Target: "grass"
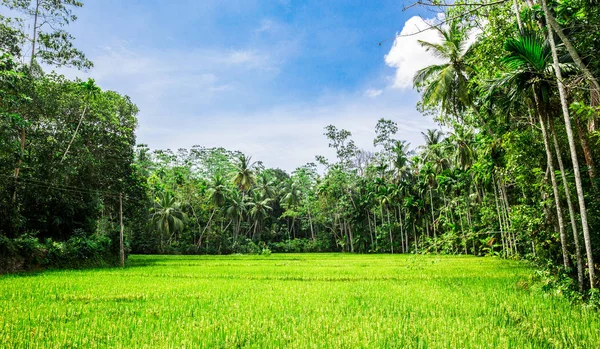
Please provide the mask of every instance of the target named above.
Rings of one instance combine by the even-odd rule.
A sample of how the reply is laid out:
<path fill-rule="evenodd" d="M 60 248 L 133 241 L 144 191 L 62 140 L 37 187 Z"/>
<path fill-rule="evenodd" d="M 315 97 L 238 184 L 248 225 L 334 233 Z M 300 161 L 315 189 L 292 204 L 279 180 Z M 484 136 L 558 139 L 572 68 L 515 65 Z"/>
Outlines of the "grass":
<path fill-rule="evenodd" d="M 596 348 L 600 345 L 600 313 L 568 302 L 563 298 L 549 295 L 527 288 L 532 272 L 525 264 L 506 260 L 460 256 L 353 255 L 341 254 L 275 254 L 270 256 L 132 256 L 126 269 L 102 269 L 78 271 L 60 271 L 0 277 L 0 348 L 232 348 L 249 347 L 272 348 L 286 347 L 299 348 Z"/>

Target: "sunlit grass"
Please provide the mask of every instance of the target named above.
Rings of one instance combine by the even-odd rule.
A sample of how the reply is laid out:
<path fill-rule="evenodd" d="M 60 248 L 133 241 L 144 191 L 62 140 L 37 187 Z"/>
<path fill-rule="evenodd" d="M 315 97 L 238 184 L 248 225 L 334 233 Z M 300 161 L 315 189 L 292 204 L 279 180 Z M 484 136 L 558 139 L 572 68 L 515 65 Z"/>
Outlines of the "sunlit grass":
<path fill-rule="evenodd" d="M 92 347 L 121 348 L 235 348 L 240 347 L 347 348 L 352 347 L 397 348 L 597 348 L 600 344 L 600 313 L 569 303 L 564 299 L 528 289 L 531 270 L 522 263 L 489 258 L 382 255 L 306 254 L 269 256 L 131 256 L 128 269 L 107 269 L 76 271 L 56 271 L 20 276 L 0 277 L 0 348 L 69 348 Z"/>

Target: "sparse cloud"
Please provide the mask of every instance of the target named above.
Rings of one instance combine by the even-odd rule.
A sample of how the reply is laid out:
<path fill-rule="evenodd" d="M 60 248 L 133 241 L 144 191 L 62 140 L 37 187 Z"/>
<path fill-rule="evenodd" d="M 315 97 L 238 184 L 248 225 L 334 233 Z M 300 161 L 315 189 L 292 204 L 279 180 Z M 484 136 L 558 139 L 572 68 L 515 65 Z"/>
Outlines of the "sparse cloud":
<path fill-rule="evenodd" d="M 365 91 L 365 95 L 371 98 L 374 98 L 381 95 L 383 92 L 383 90 L 381 89 L 368 89 Z"/>

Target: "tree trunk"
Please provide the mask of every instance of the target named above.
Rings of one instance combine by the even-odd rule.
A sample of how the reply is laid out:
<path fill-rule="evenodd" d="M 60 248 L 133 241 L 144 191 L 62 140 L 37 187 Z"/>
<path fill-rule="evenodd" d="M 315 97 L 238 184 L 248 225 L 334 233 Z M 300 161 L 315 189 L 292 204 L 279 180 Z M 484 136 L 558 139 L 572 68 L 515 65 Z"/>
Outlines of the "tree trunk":
<path fill-rule="evenodd" d="M 430 200 L 431 207 L 432 221 L 432 229 L 434 237 L 434 246 L 436 254 L 438 253 L 437 244 L 437 235 L 435 225 L 435 218 L 433 201 L 432 194 L 432 189 L 430 184 L 429 188 Z"/>
<path fill-rule="evenodd" d="M 308 215 L 310 227 L 311 234 L 311 238 L 313 242 L 316 241 L 316 237 L 314 232 L 312 220 L 310 209 L 309 205 L 308 207 Z"/>
<path fill-rule="evenodd" d="M 517 0 L 513 0 L 513 4 L 515 13 L 516 15 L 518 27 L 520 32 L 523 33 L 524 31 L 523 24 L 521 19 L 519 6 Z"/>
<path fill-rule="evenodd" d="M 201 245 L 202 238 L 204 234 L 209 226 L 214 215 L 216 211 L 216 208 L 214 208 L 213 211 L 210 216 L 206 226 L 205 227 L 200 236 L 199 239 L 197 246 L 197 249 L 199 249 Z"/>
<path fill-rule="evenodd" d="M 569 270 L 570 266 L 568 255 L 566 236 L 564 229 L 564 218 L 560 201 L 559 191 L 554 168 L 552 152 L 550 151 L 549 139 L 546 126 L 540 111 L 538 110 L 539 121 L 543 137 L 544 145 L 546 153 L 548 167 L 549 169 L 557 214 L 562 255 L 564 268 Z M 536 98 L 536 104 L 537 102 L 537 96 Z"/>
<path fill-rule="evenodd" d="M 406 253 L 405 242 L 404 235 L 403 222 L 402 220 L 400 207 L 397 207 L 398 216 L 399 226 L 400 224 L 401 239 L 402 249 L 402 253 Z"/>
<path fill-rule="evenodd" d="M 505 237 L 504 232 L 503 222 L 501 217 L 500 208 L 498 201 L 498 197 L 496 187 L 495 180 L 494 178 L 492 179 L 494 190 L 494 196 L 497 214 L 498 218 L 498 222 L 501 236 L 502 246 L 505 258 L 507 255 L 507 245 Z"/>
<path fill-rule="evenodd" d="M 388 228 L 389 232 L 390 240 L 391 253 L 394 254 L 393 243 L 392 226 L 391 227 L 390 214 L 389 209 L 386 209 L 387 211 L 388 224 Z"/>
<path fill-rule="evenodd" d="M 576 147 L 571 124 L 565 89 L 560 68 L 557 51 L 551 26 L 553 22 L 555 24 L 557 33 L 562 31 L 550 13 L 547 5 L 546 0 L 541 0 L 546 19 L 549 23 L 548 30 L 548 38 L 551 46 L 554 70 L 556 76 L 565 126 L 570 148 L 577 193 L 583 232 L 588 262 L 588 266 L 591 288 L 596 288 L 596 284 L 595 267 L 593 259 L 593 250 L 588 225 L 586 204 L 585 204 L 583 188 L 577 154 Z M 573 55 L 573 48 L 565 37 L 565 39 L 560 36 L 572 57 Z M 579 63 L 587 70 L 579 58 Z M 600 89 L 596 81 L 595 85 L 597 89 Z M 573 58 L 577 64 L 576 58 Z"/>
<path fill-rule="evenodd" d="M 596 173 L 595 168 L 596 168 L 594 159 L 592 149 L 589 144 L 589 141 L 583 126 L 578 118 L 575 118 L 575 122 L 579 137 L 581 146 L 582 147 L 587 166 L 589 176 L 591 180 L 592 186 L 594 190 L 597 190 L 596 185 Z"/>
<path fill-rule="evenodd" d="M 60 162 L 62 165 L 62 163 L 65 159 L 72 144 L 77 134 L 80 127 L 85 116 L 86 111 L 88 106 L 86 104 L 83 111 L 75 131 L 68 145 L 62 158 Z"/>
<path fill-rule="evenodd" d="M 562 156 L 554 128 L 554 123 L 551 117 L 549 122 L 555 150 L 561 174 L 562 181 L 568 206 L 570 220 L 573 236 L 576 252 L 577 263 L 578 283 L 580 291 L 583 291 L 584 275 L 584 267 L 579 238 L 575 217 L 575 212 L 570 193 L 568 181 L 566 177 Z"/>
<path fill-rule="evenodd" d="M 353 233 L 351 227 L 351 225 L 346 223 L 347 224 L 347 228 L 349 235 L 350 244 L 351 248 L 351 252 L 354 253 L 353 238 Z"/>

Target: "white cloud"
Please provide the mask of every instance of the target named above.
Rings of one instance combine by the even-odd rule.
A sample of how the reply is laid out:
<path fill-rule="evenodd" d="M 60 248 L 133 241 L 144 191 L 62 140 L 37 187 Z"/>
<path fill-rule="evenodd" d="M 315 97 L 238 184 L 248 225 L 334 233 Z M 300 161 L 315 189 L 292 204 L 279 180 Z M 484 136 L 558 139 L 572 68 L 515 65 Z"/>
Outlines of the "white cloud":
<path fill-rule="evenodd" d="M 365 91 L 365 95 L 371 98 L 373 98 L 379 96 L 383 93 L 383 90 L 379 89 L 368 89 Z"/>
<path fill-rule="evenodd" d="M 418 16 L 414 16 L 406 21 L 404 26 L 398 37 L 395 40 L 392 47 L 389 52 L 385 57 L 385 61 L 387 65 L 396 69 L 393 86 L 397 88 L 411 88 L 414 75 L 419 70 L 430 65 L 439 64 L 441 61 L 433 56 L 422 48 L 418 41 L 436 42 L 440 42 L 439 33 L 432 29 L 426 30 L 439 21 L 439 18 L 424 19 Z"/>
<path fill-rule="evenodd" d="M 445 17 L 444 14 L 439 13 L 436 18 L 423 19 L 422 17 L 414 16 L 407 20 L 402 30 L 394 42 L 392 47 L 389 52 L 385 57 L 386 65 L 397 69 L 393 81 L 393 87 L 398 88 L 411 88 L 413 78 L 417 71 L 430 65 L 443 63 L 443 61 L 435 57 L 421 46 L 419 41 L 423 41 L 435 43 L 440 43 L 441 39 L 438 31 L 431 27 L 443 22 Z M 466 47 L 468 47 L 474 43 L 481 32 L 479 28 L 475 27 L 469 32 Z"/>

